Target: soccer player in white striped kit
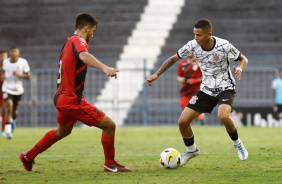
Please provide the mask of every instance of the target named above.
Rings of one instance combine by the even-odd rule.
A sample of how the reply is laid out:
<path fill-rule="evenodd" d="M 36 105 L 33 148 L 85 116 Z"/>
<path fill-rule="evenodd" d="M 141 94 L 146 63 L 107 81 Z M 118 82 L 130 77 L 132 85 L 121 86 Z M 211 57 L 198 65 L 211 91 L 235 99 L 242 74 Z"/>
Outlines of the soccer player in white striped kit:
<path fill-rule="evenodd" d="M 202 72 L 203 76 L 200 90 L 197 93 L 189 102 L 187 106 L 182 113 L 178 121 L 179 129 L 185 145 L 187 149 L 181 159 L 181 166 L 185 165 L 190 159 L 199 155 L 200 151 L 196 146 L 194 139 L 194 134 L 191 126 L 191 122 L 202 113 L 210 113 L 217 104 L 218 106 L 218 118 L 225 127 L 232 141 L 240 159 L 245 161 L 248 157 L 248 152 L 239 138 L 235 124 L 230 116 L 235 96 L 235 80 L 231 74 L 229 58 L 235 61 L 240 61 L 238 67 L 233 66 L 233 70 L 235 73 L 235 78 L 240 80 L 243 71 L 247 65 L 248 61 L 246 57 L 228 41 L 214 36 L 212 36 L 212 25 L 208 19 L 202 19 L 197 21 L 194 27 L 194 31 L 195 39 L 190 41 L 181 48 L 180 48 L 176 54 L 167 59 L 156 73 L 146 79 L 144 82 L 151 86 L 156 79 L 169 68 L 180 59 L 190 56 L 194 56 Z"/>

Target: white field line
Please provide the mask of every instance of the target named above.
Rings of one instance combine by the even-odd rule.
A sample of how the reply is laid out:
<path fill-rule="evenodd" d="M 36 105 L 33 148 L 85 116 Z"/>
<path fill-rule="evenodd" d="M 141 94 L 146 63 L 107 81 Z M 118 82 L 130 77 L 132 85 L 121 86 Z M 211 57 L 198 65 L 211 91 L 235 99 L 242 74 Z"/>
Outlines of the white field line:
<path fill-rule="evenodd" d="M 39 155 L 38 157 L 48 158 L 51 157 L 57 158 L 66 157 L 75 157 L 79 158 L 86 157 L 104 157 L 104 155 L 102 154 L 96 154 L 94 155 Z M 116 154 L 117 157 L 121 156 L 124 157 L 126 156 L 131 157 L 135 156 L 136 157 L 156 156 L 160 156 L 156 154 Z M 282 155 L 282 153 L 249 153 L 249 155 Z M 223 153 L 201 153 L 201 155 L 226 155 Z M 0 158 L 6 158 L 15 157 L 14 155 L 0 155 Z M 227 153 L 227 155 L 235 155 L 238 153 Z"/>

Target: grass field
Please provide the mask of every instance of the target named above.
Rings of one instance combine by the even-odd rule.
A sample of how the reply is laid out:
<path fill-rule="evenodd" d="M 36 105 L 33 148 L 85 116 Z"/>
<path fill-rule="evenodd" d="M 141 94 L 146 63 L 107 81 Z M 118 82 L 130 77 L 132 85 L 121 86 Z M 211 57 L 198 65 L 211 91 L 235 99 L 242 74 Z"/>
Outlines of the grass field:
<path fill-rule="evenodd" d="M 144 184 L 178 183 L 195 184 L 218 184 L 239 183 L 246 184 L 250 183 L 261 184 L 272 183 L 270 184 L 282 183 L 282 134 L 282 128 L 270 128 L 246 127 L 238 129 L 240 137 L 249 152 L 249 158 L 245 161 L 241 161 L 236 154 L 235 150 L 224 128 L 219 126 L 215 127 L 199 127 L 195 126 L 194 129 L 196 143 L 202 154 L 196 158 L 192 159 L 186 166 L 173 170 L 163 169 L 159 163 L 159 155 L 165 148 L 172 147 L 183 153 L 185 148 L 177 127 L 122 127 L 117 129 L 116 138 L 116 160 L 132 169 L 132 173 L 107 173 L 103 171 L 103 167 L 104 159 L 102 146 L 100 142 L 101 130 L 93 128 L 89 129 L 75 128 L 70 136 L 58 142 L 45 152 L 39 155 L 35 160 L 35 164 L 32 172 L 26 172 L 23 167 L 18 157 L 19 153 L 30 149 L 50 128 L 18 128 L 10 141 L 3 137 L 0 137 L 0 184 L 37 184 L 44 183 L 65 184 L 80 183 L 84 184 L 93 183 L 101 183 L 105 184 L 109 183 Z"/>

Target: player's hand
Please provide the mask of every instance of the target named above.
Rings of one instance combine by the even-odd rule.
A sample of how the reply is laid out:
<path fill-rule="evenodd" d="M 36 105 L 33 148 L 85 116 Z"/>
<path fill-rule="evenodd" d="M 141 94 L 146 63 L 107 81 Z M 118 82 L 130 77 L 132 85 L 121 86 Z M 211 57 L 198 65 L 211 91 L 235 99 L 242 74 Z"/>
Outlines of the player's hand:
<path fill-rule="evenodd" d="M 235 74 L 235 78 L 238 78 L 240 80 L 241 79 L 242 71 L 241 70 L 237 68 L 233 65 L 233 70 Z"/>
<path fill-rule="evenodd" d="M 13 75 L 19 78 L 21 78 L 21 76 L 16 70 L 15 72 L 14 70 Z"/>
<path fill-rule="evenodd" d="M 194 81 L 192 79 L 188 79 L 187 78 L 186 83 L 190 85 L 194 84 Z"/>
<path fill-rule="evenodd" d="M 153 81 L 154 81 L 159 77 L 157 76 L 159 75 L 155 74 L 151 76 L 146 79 L 144 83 L 147 83 L 149 86 L 153 85 Z"/>
<path fill-rule="evenodd" d="M 107 67 L 103 70 L 104 72 L 104 73 L 108 75 L 110 77 L 115 77 L 116 80 L 117 77 L 117 72 L 118 72 L 120 71 L 114 68 L 108 67 Z"/>
<path fill-rule="evenodd" d="M 185 83 L 186 81 L 185 77 L 178 77 L 179 84 L 180 83 L 182 84 Z"/>

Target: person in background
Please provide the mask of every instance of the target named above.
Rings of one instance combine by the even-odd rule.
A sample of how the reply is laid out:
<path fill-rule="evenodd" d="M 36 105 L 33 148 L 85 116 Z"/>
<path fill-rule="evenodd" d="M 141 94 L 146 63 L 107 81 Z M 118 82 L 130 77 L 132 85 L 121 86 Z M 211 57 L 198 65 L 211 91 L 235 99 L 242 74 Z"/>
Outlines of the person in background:
<path fill-rule="evenodd" d="M 180 91 L 180 104 L 182 108 L 182 112 L 184 110 L 188 103 L 191 99 L 198 91 L 200 89 L 200 85 L 202 81 L 202 73 L 196 61 L 193 56 L 188 56 L 187 59 L 181 61 L 178 66 L 178 74 L 177 79 L 180 84 L 182 84 Z M 206 124 L 203 112 L 202 114 L 195 118 L 195 121 L 200 121 L 200 124 L 202 125 Z"/>
<path fill-rule="evenodd" d="M 6 133 L 5 135 L 5 119 L 3 115 L 2 109 L 3 101 L 4 101 L 3 98 L 2 86 L 4 79 L 3 60 L 4 61 L 8 56 L 8 55 L 6 51 L 2 50 L 0 52 L 0 106 L 1 110 L 0 111 L 1 115 L 0 113 L 1 129 L 1 136 L 5 137 Z"/>
<path fill-rule="evenodd" d="M 278 77 L 272 81 L 273 100 L 273 105 L 274 117 L 277 121 L 278 120 L 281 118 L 282 108 L 282 68 L 280 68 L 279 71 L 279 77 Z"/>
<path fill-rule="evenodd" d="M 5 118 L 5 127 L 7 139 L 11 139 L 12 137 L 12 132 L 14 131 L 15 127 L 15 123 L 18 115 L 18 111 L 17 111 L 19 103 L 21 99 L 22 94 L 24 93 L 23 80 L 24 79 L 29 79 L 30 77 L 30 68 L 26 59 L 21 58 L 19 48 L 15 47 L 12 47 L 9 52 L 10 57 L 4 60 L 3 63 L 3 69 L 5 74 L 4 77 L 4 81 L 2 87 L 4 101 L 3 106 L 3 114 Z"/>

